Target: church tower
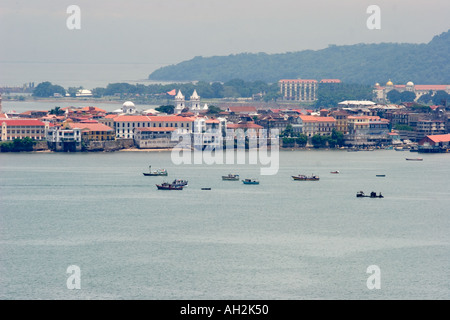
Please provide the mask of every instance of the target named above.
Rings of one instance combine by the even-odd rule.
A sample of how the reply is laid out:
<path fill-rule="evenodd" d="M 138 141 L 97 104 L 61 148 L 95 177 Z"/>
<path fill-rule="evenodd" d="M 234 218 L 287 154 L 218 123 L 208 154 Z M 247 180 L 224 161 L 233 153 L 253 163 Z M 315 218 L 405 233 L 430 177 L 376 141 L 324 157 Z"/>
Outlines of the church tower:
<path fill-rule="evenodd" d="M 180 89 L 175 97 L 175 108 L 174 113 L 179 114 L 186 106 L 185 101 L 185 97 L 181 92 L 181 90 Z"/>
<path fill-rule="evenodd" d="M 201 110 L 200 101 L 200 97 L 197 93 L 195 89 L 194 91 L 190 98 L 190 110 L 193 111 L 197 111 Z"/>

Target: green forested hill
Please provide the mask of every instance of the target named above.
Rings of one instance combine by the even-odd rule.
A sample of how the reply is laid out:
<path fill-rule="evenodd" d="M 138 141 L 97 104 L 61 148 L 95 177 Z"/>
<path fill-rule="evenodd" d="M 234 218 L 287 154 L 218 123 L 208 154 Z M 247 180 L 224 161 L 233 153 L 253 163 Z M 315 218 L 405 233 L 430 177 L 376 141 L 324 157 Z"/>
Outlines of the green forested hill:
<path fill-rule="evenodd" d="M 245 53 L 227 56 L 199 57 L 173 65 L 163 67 L 150 74 L 149 79 L 171 81 L 189 81 L 193 80 L 210 81 L 226 81 L 237 78 L 249 81 L 261 80 L 268 82 L 274 82 L 284 78 L 298 78 L 309 79 L 338 78 L 347 83 L 373 84 L 377 82 L 384 83 L 390 79 L 397 84 L 404 84 L 408 81 L 412 81 L 417 84 L 450 84 L 450 31 L 434 37 L 428 44 L 387 43 L 377 44 L 361 44 L 341 46 L 330 46 L 325 49 L 313 51 L 309 50 L 279 54 L 269 54 L 261 53 L 255 54 Z"/>

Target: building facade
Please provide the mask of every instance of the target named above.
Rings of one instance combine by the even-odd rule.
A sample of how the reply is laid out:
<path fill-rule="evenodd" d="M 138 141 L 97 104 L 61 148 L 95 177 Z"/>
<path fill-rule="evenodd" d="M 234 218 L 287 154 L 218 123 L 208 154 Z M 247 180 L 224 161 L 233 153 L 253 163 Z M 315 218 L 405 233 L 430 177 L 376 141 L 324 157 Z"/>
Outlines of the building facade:
<path fill-rule="evenodd" d="M 0 119 L 1 128 L 0 126 L 0 141 L 10 141 L 16 139 L 22 139 L 26 137 L 36 140 L 41 141 L 46 139 L 46 131 L 49 125 L 37 119 L 5 119 Z"/>
<path fill-rule="evenodd" d="M 278 82 L 281 96 L 282 95 L 283 100 L 297 101 L 304 102 L 312 102 L 317 99 L 318 81 L 310 79 L 283 79 Z"/>

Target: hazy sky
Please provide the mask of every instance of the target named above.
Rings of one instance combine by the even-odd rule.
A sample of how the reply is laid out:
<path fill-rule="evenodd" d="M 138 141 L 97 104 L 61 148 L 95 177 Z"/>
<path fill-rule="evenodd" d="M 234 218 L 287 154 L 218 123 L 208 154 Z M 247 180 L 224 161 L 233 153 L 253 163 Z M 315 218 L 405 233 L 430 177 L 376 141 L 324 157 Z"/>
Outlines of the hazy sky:
<path fill-rule="evenodd" d="M 405 42 L 422 43 L 430 41 L 433 36 L 450 29 L 450 1 L 446 0 L 374 0 L 311 0 L 307 1 L 295 0 L 142 0 L 117 1 L 113 0 L 52 0 L 26 1 L 0 0 L 0 61 L 7 62 L 153 63 L 163 65 L 172 64 L 198 56 L 228 55 L 232 53 L 253 52 L 279 53 L 309 49 L 320 49 L 332 44 L 345 44 L 391 42 Z M 81 10 L 81 30 L 69 30 L 66 26 L 67 15 L 66 10 L 69 5 L 78 5 Z M 374 4 L 381 8 L 381 30 L 369 30 L 365 24 L 370 15 L 366 11 L 367 7 Z"/>

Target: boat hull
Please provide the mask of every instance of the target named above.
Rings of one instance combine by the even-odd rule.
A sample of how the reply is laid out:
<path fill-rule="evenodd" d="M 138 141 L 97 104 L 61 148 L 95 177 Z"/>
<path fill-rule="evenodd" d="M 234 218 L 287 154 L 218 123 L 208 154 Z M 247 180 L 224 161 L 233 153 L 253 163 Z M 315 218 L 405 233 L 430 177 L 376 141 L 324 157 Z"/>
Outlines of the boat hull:
<path fill-rule="evenodd" d="M 292 176 L 293 180 L 296 181 L 319 181 L 320 179 L 321 178 L 313 177 L 306 177 Z"/>
<path fill-rule="evenodd" d="M 183 190 L 183 186 L 164 185 L 156 185 L 158 190 Z"/>

